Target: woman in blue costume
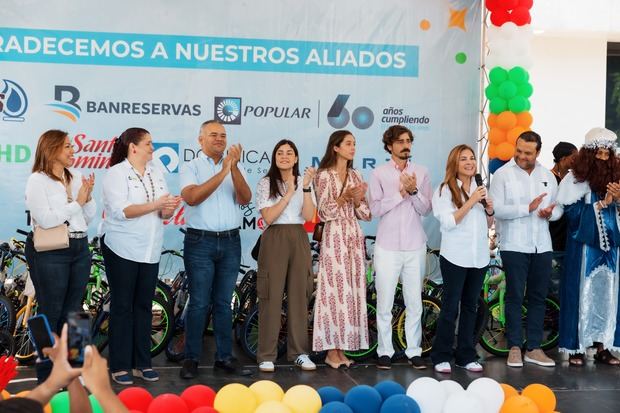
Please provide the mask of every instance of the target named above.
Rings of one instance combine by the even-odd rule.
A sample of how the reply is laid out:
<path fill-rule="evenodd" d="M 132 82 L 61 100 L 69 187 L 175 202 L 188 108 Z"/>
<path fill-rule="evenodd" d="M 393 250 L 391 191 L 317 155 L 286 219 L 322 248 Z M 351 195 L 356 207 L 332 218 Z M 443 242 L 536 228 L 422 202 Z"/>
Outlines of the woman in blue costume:
<path fill-rule="evenodd" d="M 620 237 L 620 163 L 615 154 L 617 136 L 605 128 L 593 128 L 586 136 L 586 142 L 579 152 L 574 162 L 572 171 L 567 174 L 560 184 L 557 199 L 558 204 L 562 206 L 568 222 L 565 262 L 560 285 L 560 351 L 569 354 L 569 364 L 580 366 L 584 364 L 584 354 L 587 347 L 596 348 L 595 361 L 617 366 L 620 362 L 608 349 L 620 350 L 620 318 L 618 314 L 618 297 L 619 293 L 618 272 Z"/>

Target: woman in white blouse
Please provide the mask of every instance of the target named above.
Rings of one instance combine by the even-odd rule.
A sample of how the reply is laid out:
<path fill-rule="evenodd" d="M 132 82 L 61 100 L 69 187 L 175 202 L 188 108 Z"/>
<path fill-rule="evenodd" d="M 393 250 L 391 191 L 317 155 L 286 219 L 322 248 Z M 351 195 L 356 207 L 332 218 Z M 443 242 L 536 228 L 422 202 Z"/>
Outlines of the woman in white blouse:
<path fill-rule="evenodd" d="M 152 300 L 154 295 L 158 274 L 160 256 L 163 243 L 163 220 L 171 217 L 180 203 L 180 197 L 169 196 L 164 174 L 150 163 L 154 150 L 150 133 L 142 128 L 129 128 L 116 139 L 111 156 L 110 167 L 103 183 L 105 218 L 103 225 L 102 249 L 111 293 L 110 322 L 110 371 L 115 382 L 126 385 L 132 384 L 134 375 L 148 381 L 157 381 L 160 375 L 151 368 L 150 345 Z"/>
<path fill-rule="evenodd" d="M 437 372 L 450 374 L 451 368 L 450 362 L 454 353 L 456 366 L 474 372 L 481 372 L 484 368 L 478 363 L 474 343 L 474 332 L 478 298 L 490 258 L 488 228 L 492 225 L 494 212 L 492 200 L 488 197 L 484 186 L 477 186 L 475 179 L 477 164 L 473 149 L 466 145 L 459 145 L 451 150 L 447 161 L 445 178 L 434 194 L 432 201 L 433 213 L 440 222 L 440 228 L 442 236 L 440 251 L 440 267 L 443 280 L 443 289 L 442 304 L 436 333 L 432 348 L 431 358 Z M 456 352 L 453 352 L 455 324 L 458 315 L 459 321 Z"/>
<path fill-rule="evenodd" d="M 259 338 L 257 356 L 260 372 L 274 372 L 277 355 L 277 344 L 281 321 L 282 302 L 285 284 L 287 288 L 287 358 L 304 370 L 315 370 L 316 366 L 308 357 L 309 344 L 308 339 L 308 297 L 313 293 L 313 276 L 311 266 L 311 253 L 307 234 L 303 226 L 304 222 L 313 219 L 315 209 L 310 186 L 315 173 L 314 168 L 306 168 L 303 179 L 299 175 L 299 160 L 297 148 L 292 141 L 284 139 L 275 144 L 271 159 L 271 166 L 266 176 L 259 181 L 256 193 L 258 208 L 268 227 L 262 234 L 258 260 L 257 291 L 259 302 Z"/>
<path fill-rule="evenodd" d="M 46 315 L 51 329 L 59 335 L 69 312 L 80 310 L 80 306 L 89 277 L 91 261 L 87 236 L 88 224 L 96 214 L 96 205 L 91 196 L 94 184 L 94 174 L 85 179 L 77 170 L 69 169 L 73 162 L 73 146 L 67 133 L 59 130 L 48 130 L 39 137 L 32 173 L 28 179 L 26 187 L 26 205 L 31 215 L 33 227 L 48 229 L 64 224 L 68 225 L 69 233 L 69 247 L 37 253 L 34 246 L 32 233 L 27 237 L 26 248 L 26 255 L 39 306 L 39 312 Z M 37 364 L 37 375 L 40 382 L 44 381 L 51 371 L 51 362 L 47 360 Z"/>

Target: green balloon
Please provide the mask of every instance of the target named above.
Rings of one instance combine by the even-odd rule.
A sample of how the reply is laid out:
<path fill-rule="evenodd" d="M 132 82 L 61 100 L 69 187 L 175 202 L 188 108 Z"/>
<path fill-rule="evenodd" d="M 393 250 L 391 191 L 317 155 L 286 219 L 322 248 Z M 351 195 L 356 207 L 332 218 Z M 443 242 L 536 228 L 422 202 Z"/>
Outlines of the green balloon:
<path fill-rule="evenodd" d="M 467 60 L 467 56 L 464 52 L 460 52 L 456 54 L 455 57 L 456 62 L 460 64 L 464 64 Z"/>
<path fill-rule="evenodd" d="M 499 94 L 502 98 L 507 99 L 509 99 L 517 95 L 517 90 L 518 92 L 517 86 L 513 81 L 507 80 L 502 83 L 499 87 Z"/>
<path fill-rule="evenodd" d="M 496 84 L 498 86 L 503 82 L 508 79 L 508 72 L 504 69 L 500 67 L 494 67 L 489 73 L 489 77 L 490 81 L 492 84 Z"/>
<path fill-rule="evenodd" d="M 531 103 L 529 99 L 526 99 L 526 104 L 525 111 L 530 111 L 531 107 Z"/>
<path fill-rule="evenodd" d="M 533 89 L 532 85 L 528 82 L 525 83 L 518 86 L 518 92 L 517 94 L 526 98 L 529 98 L 533 93 Z"/>
<path fill-rule="evenodd" d="M 89 397 L 89 399 L 91 404 L 92 412 L 95 413 L 104 413 L 103 409 L 96 398 L 91 394 Z"/>
<path fill-rule="evenodd" d="M 510 80 L 518 84 L 522 84 L 527 82 L 529 79 L 529 75 L 527 71 L 523 68 L 519 66 L 515 66 L 517 67 L 513 67 L 508 73 L 508 76 Z"/>
<path fill-rule="evenodd" d="M 70 404 L 69 395 L 67 391 L 63 391 L 58 393 L 52 397 L 50 401 L 50 405 L 53 413 L 70 413 Z"/>
<path fill-rule="evenodd" d="M 489 84 L 486 88 L 485 91 L 485 95 L 487 98 L 487 99 L 491 100 L 495 98 L 499 95 L 498 87 L 497 86 L 493 84 Z"/>
<path fill-rule="evenodd" d="M 507 110 L 508 106 L 508 102 L 504 99 L 498 97 L 491 100 L 489 106 L 491 113 L 498 114 Z"/>
<path fill-rule="evenodd" d="M 516 96 L 512 98 L 511 98 L 508 103 L 508 107 L 511 112 L 518 113 L 525 111 L 527 107 L 528 103 L 527 99 L 525 97 L 521 96 Z"/>

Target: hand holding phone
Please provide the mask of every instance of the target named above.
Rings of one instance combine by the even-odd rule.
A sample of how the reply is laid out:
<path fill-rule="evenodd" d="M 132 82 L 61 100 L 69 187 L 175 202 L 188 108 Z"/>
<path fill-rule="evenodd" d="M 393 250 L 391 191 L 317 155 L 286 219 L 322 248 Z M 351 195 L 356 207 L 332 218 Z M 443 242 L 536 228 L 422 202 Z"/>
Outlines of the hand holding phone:
<path fill-rule="evenodd" d="M 91 329 L 90 314 L 83 312 L 70 312 L 67 320 L 68 328 L 68 357 L 69 361 L 72 366 L 82 366 L 84 361 L 84 348 L 92 343 L 91 336 Z"/>

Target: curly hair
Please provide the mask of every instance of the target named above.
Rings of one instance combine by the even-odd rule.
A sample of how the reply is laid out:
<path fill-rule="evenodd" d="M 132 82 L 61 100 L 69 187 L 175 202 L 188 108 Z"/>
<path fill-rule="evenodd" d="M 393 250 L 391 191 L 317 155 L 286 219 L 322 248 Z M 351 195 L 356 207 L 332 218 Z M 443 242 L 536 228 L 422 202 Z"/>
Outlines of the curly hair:
<path fill-rule="evenodd" d="M 582 147 L 578 153 L 574 160 L 572 171 L 575 177 L 577 182 L 588 182 L 592 191 L 601 197 L 605 196 L 607 189 L 607 184 L 611 182 L 618 182 L 620 179 L 620 161 L 612 149 L 609 152 L 609 160 L 601 160 L 596 158 L 597 148 L 588 148 Z"/>

